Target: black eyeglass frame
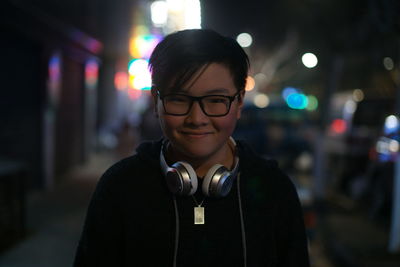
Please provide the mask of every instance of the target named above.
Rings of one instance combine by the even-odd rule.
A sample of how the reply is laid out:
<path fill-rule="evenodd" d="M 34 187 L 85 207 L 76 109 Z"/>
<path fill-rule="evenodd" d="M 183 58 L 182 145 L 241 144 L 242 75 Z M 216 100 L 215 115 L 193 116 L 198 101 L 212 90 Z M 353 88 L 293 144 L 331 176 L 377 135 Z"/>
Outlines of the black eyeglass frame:
<path fill-rule="evenodd" d="M 160 91 L 157 90 L 158 97 L 159 97 L 162 102 L 164 111 L 166 115 L 180 116 L 184 116 L 188 114 L 189 114 L 194 102 L 198 102 L 204 114 L 210 117 L 222 117 L 227 115 L 230 111 L 231 106 L 236 97 L 240 96 L 241 90 L 237 91 L 236 95 L 231 96 L 225 95 L 211 95 L 199 96 L 197 97 L 184 94 L 176 93 L 171 94 L 161 95 Z M 229 104 L 226 113 L 219 115 L 211 115 L 206 112 L 202 102 L 202 99 L 209 97 L 214 97 L 222 97 L 228 99 L 229 99 Z M 167 112 L 164 102 L 164 98 L 170 96 L 183 96 L 189 98 L 191 101 L 186 113 L 179 114 Z"/>

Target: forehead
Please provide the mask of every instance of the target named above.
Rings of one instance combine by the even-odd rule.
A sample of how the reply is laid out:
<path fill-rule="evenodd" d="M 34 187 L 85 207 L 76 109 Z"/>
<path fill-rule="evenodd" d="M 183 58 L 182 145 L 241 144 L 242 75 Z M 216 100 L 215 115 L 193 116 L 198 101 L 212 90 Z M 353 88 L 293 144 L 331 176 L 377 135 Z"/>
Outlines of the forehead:
<path fill-rule="evenodd" d="M 233 77 L 228 67 L 222 64 L 218 63 L 212 63 L 207 65 L 202 66 L 190 79 L 181 86 L 177 88 L 171 88 L 170 92 L 176 92 L 185 93 L 193 95 L 218 94 L 234 94 L 237 90 L 234 83 Z"/>

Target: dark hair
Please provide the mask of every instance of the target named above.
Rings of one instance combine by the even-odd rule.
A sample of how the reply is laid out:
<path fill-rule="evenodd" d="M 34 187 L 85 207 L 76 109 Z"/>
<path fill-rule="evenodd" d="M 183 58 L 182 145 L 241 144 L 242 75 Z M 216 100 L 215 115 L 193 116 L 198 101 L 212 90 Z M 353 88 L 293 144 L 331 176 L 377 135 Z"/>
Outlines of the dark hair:
<path fill-rule="evenodd" d="M 150 58 L 149 65 L 152 76 L 153 86 L 162 91 L 176 88 L 180 88 L 192 78 L 192 76 L 204 66 L 213 63 L 220 63 L 226 66 L 230 71 L 235 85 L 238 90 L 243 90 L 245 86 L 249 67 L 249 60 L 245 52 L 235 40 L 221 35 L 212 30 L 204 29 L 187 30 L 179 31 L 166 36 L 155 48 Z"/>

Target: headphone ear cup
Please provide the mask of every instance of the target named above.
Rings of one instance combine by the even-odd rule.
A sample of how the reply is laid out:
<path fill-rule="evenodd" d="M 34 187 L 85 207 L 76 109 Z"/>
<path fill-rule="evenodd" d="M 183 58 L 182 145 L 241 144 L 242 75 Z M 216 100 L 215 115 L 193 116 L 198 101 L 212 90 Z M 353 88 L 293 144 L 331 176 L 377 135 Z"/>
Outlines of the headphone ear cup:
<path fill-rule="evenodd" d="M 171 179 L 168 176 L 171 176 L 172 179 L 179 179 L 178 183 L 180 188 L 179 190 L 175 190 L 178 194 L 183 195 L 192 195 L 196 192 L 198 187 L 198 183 L 197 176 L 194 170 L 191 166 L 191 165 L 186 162 L 181 161 L 174 163 L 171 167 L 171 171 L 167 172 L 167 179 Z M 172 177 L 177 177 L 175 178 Z"/>
<path fill-rule="evenodd" d="M 220 164 L 216 164 L 210 168 L 203 180 L 202 186 L 202 190 L 205 195 L 207 196 L 218 197 L 225 196 L 229 191 L 225 193 L 221 191 L 224 187 L 225 180 L 227 175 L 230 175 L 230 173 L 226 167 Z"/>

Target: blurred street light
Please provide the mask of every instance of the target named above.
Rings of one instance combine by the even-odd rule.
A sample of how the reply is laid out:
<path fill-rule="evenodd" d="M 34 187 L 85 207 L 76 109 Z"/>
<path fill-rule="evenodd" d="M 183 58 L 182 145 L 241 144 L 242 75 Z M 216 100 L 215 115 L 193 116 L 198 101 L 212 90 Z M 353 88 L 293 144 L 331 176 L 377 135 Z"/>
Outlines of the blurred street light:
<path fill-rule="evenodd" d="M 265 94 L 259 94 L 255 96 L 254 100 L 254 104 L 259 108 L 264 108 L 268 106 L 270 102 L 270 101 L 269 97 Z"/>
<path fill-rule="evenodd" d="M 360 89 L 355 89 L 353 92 L 353 100 L 357 102 L 361 102 L 364 98 L 364 92 Z"/>
<path fill-rule="evenodd" d="M 394 63 L 392 59 L 393 58 L 387 57 L 386 56 L 383 60 L 383 64 L 386 70 L 390 70 L 389 71 L 393 69 L 394 67 Z"/>
<path fill-rule="evenodd" d="M 248 76 L 246 80 L 246 82 L 245 91 L 249 91 L 253 90 L 255 85 L 255 81 L 253 77 L 249 76 Z"/>
<path fill-rule="evenodd" d="M 156 1 L 151 4 L 151 19 L 155 26 L 162 26 L 166 24 L 168 17 L 168 6 L 166 2 L 164 1 Z"/>
<path fill-rule="evenodd" d="M 184 24 L 185 29 L 200 29 L 201 27 L 201 8 L 200 1 L 198 0 L 186 0 L 185 5 L 185 26 Z"/>
<path fill-rule="evenodd" d="M 252 36 L 250 34 L 246 33 L 242 33 L 238 35 L 236 39 L 240 46 L 244 47 L 248 47 L 251 46 L 252 42 Z"/>
<path fill-rule="evenodd" d="M 309 111 L 313 111 L 317 109 L 318 107 L 318 100 L 315 96 L 311 95 L 309 95 L 307 96 L 308 102 L 308 104 L 306 108 Z"/>
<path fill-rule="evenodd" d="M 184 7 L 184 3 L 183 0 L 167 0 L 168 9 L 173 12 L 180 12 L 182 11 Z"/>
<path fill-rule="evenodd" d="M 313 68 L 318 64 L 318 60 L 315 54 L 311 53 L 305 53 L 302 57 L 302 63 L 308 68 Z"/>

